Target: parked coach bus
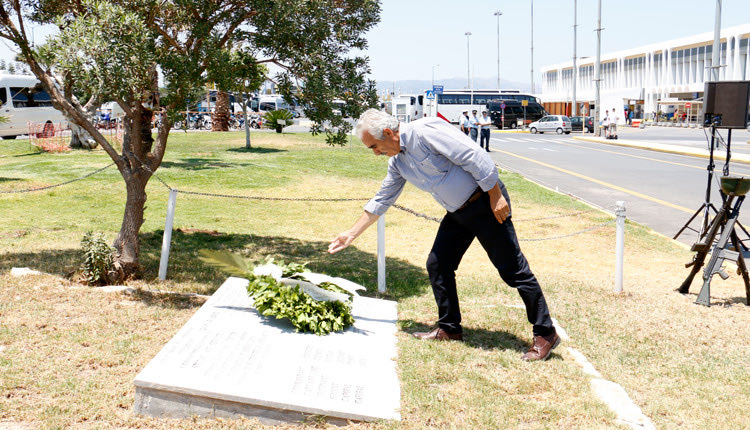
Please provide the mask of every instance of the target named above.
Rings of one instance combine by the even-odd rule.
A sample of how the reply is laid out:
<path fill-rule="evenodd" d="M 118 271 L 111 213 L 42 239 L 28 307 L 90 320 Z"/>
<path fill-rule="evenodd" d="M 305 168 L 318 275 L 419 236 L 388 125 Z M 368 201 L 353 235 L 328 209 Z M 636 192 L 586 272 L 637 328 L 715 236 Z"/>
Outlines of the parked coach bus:
<path fill-rule="evenodd" d="M 485 106 L 492 121 L 493 125 L 500 129 L 514 129 L 520 124 L 527 125 L 542 118 L 548 114 L 540 103 L 530 101 L 524 108 L 522 101 L 502 99 L 500 100 L 492 100 Z"/>
<path fill-rule="evenodd" d="M 29 134 L 29 122 L 40 124 L 52 124 L 67 123 L 62 113 L 53 107 L 50 96 L 34 76 L 0 74 L 0 115 L 9 118 L 9 122 L 0 123 L 0 136 L 4 139 L 14 139 L 19 135 Z"/>
<path fill-rule="evenodd" d="M 463 90 L 444 90 L 442 94 L 436 94 L 434 99 L 426 100 L 424 111 L 426 116 L 441 117 L 452 123 L 458 123 L 461 115 L 463 111 L 467 111 L 471 114 L 471 110 L 476 110 L 480 113 L 485 110 L 488 103 L 493 100 L 527 100 L 530 102 L 539 103 L 539 99 L 532 95 L 523 93 L 518 90 L 499 90 L 465 89 Z"/>

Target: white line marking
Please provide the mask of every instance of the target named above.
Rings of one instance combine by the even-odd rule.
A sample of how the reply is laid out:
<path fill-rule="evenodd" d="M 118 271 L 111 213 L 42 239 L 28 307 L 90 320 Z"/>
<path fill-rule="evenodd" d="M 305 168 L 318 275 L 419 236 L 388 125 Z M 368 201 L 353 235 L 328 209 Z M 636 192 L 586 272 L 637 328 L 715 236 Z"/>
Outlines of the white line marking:
<path fill-rule="evenodd" d="M 618 384 L 608 380 L 603 379 L 601 375 L 582 353 L 571 347 L 567 347 L 567 350 L 581 368 L 585 374 L 592 376 L 591 384 L 592 388 L 599 399 L 603 401 L 617 416 L 617 422 L 628 426 L 635 430 L 655 430 L 656 428 L 649 418 L 643 414 L 639 407 L 635 405 L 623 387 Z M 570 339 L 567 333 L 559 324 L 557 320 L 553 318 L 552 321 L 558 334 L 562 340 L 569 340 Z M 525 309 L 525 306 L 520 304 L 501 304 L 507 307 Z"/>

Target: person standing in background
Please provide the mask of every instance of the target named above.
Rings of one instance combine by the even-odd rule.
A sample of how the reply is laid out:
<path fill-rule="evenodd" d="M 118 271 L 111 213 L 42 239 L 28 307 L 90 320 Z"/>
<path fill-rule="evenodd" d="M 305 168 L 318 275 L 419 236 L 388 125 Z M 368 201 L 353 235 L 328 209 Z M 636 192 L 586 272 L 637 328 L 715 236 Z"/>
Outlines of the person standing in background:
<path fill-rule="evenodd" d="M 479 119 L 480 139 L 480 147 L 485 149 L 487 153 L 490 152 L 489 146 L 490 136 L 490 130 L 491 120 L 486 111 L 482 111 L 482 115 Z"/>
<path fill-rule="evenodd" d="M 477 116 L 477 110 L 473 110 L 472 115 L 469 119 L 470 125 L 470 137 L 475 143 L 477 140 L 479 124 L 479 120 Z"/>

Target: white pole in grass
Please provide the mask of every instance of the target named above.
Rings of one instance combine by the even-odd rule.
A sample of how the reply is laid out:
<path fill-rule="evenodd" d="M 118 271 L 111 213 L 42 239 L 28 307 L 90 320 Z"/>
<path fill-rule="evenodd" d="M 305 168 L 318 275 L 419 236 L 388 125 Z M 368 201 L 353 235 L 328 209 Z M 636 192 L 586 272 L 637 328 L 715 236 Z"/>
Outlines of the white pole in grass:
<path fill-rule="evenodd" d="M 171 240 L 174 216 L 176 204 L 177 190 L 175 189 L 170 189 L 165 227 L 164 231 L 159 271 L 159 280 L 165 280 L 166 276 Z"/>
<path fill-rule="evenodd" d="M 623 269 L 624 247 L 625 208 L 625 201 L 617 201 L 615 215 L 616 213 L 616 256 L 615 279 L 615 292 L 619 293 L 623 291 Z"/>
<path fill-rule="evenodd" d="M 378 293 L 386 293 L 385 274 L 385 216 L 381 215 L 378 219 L 377 224 L 377 234 L 378 238 L 377 249 L 377 256 L 378 274 L 377 278 L 378 282 Z"/>

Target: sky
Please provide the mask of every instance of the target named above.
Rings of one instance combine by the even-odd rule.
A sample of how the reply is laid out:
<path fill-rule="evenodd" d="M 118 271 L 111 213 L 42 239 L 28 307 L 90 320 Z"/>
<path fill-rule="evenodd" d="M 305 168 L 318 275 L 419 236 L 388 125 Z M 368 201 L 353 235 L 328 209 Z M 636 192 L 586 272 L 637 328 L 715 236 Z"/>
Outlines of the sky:
<path fill-rule="evenodd" d="M 465 2 L 449 0 L 381 0 L 381 23 L 368 33 L 369 46 L 365 54 L 369 56 L 372 76 L 376 81 L 421 79 L 431 81 L 434 73 L 437 85 L 442 78 L 467 78 L 467 68 L 475 78 L 496 78 L 498 54 L 497 38 L 498 24 L 494 12 L 500 10 L 500 75 L 503 80 L 525 83 L 531 83 L 531 6 L 533 1 L 534 83 L 539 88 L 542 67 L 573 60 L 574 0 L 476 0 Z M 714 34 L 716 0 L 601 0 L 602 37 L 601 52 L 606 53 L 708 32 Z M 577 0 L 577 57 L 596 56 L 597 0 Z M 750 23 L 750 0 L 722 0 L 722 28 Z M 468 57 L 466 32 L 470 32 Z"/>
<path fill-rule="evenodd" d="M 531 79 L 531 7 L 533 1 L 534 83 L 540 87 L 542 67 L 572 60 L 573 53 L 574 0 L 474 0 L 467 2 L 452 0 L 381 0 L 381 22 L 367 34 L 369 47 L 363 54 L 370 57 L 371 77 L 378 81 L 415 80 L 432 80 L 434 72 L 435 84 L 446 78 L 466 78 L 469 70 L 473 78 L 496 78 L 498 55 L 498 19 L 493 13 L 500 10 L 500 76 L 504 80 L 530 85 Z M 703 33 L 714 33 L 716 0 L 602 0 L 602 53 L 611 52 Z M 596 53 L 597 0 L 577 0 L 577 56 L 594 57 Z M 722 28 L 750 23 L 750 0 L 722 0 Z M 6 41 L 0 41 L 0 58 L 11 61 L 14 57 Z M 36 43 L 42 42 L 50 30 L 35 29 Z M 467 32 L 471 32 L 467 57 Z"/>

